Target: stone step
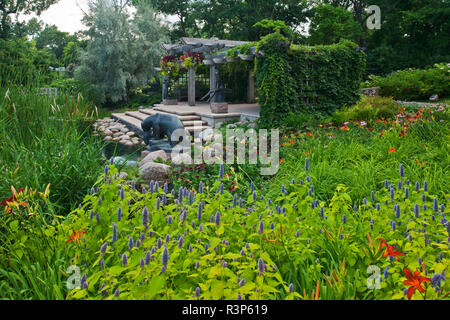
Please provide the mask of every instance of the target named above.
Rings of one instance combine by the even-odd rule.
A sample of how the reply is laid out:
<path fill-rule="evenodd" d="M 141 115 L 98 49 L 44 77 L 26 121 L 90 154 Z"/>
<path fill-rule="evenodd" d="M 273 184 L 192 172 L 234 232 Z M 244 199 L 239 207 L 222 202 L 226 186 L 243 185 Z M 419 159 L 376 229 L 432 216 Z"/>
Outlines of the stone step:
<path fill-rule="evenodd" d="M 182 122 L 185 127 L 198 126 L 203 126 L 207 127 L 208 125 L 208 123 L 199 119 L 200 120 L 188 121 L 182 121 Z"/>
<path fill-rule="evenodd" d="M 182 121 L 190 121 L 201 120 L 201 118 L 200 116 L 192 115 L 186 116 L 182 116 L 175 114 L 167 112 L 154 110 L 155 109 L 143 109 L 139 111 L 142 113 L 147 114 L 147 116 L 150 116 L 159 113 L 165 114 L 169 114 L 175 116 L 181 120 Z"/>
<path fill-rule="evenodd" d="M 160 111 L 162 112 L 174 114 L 180 116 L 195 116 L 196 114 L 195 112 L 186 110 L 175 110 L 168 107 L 157 105 L 152 109 L 155 110 Z"/>

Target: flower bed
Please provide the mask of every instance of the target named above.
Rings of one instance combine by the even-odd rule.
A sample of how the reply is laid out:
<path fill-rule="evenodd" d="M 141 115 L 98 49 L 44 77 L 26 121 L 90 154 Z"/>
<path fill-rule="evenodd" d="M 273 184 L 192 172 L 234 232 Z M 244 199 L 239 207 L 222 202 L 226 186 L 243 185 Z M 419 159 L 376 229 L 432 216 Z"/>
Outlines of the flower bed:
<path fill-rule="evenodd" d="M 343 185 L 338 187 L 333 198 L 327 203 L 317 200 L 308 174 L 310 163 L 306 159 L 304 179 L 285 184 L 276 198 L 266 199 L 253 185 L 246 198 L 238 198 L 227 190 L 233 179 L 225 175 L 222 168 L 217 182 L 209 188 L 201 186 L 197 193 L 183 188 L 176 191 L 151 183 L 148 190 L 139 191 L 116 176 L 118 171 L 112 166 L 106 168 L 104 182 L 98 191 L 86 197 L 82 207 L 71 214 L 72 223 L 66 227 L 75 230 L 69 244 L 75 257 L 73 263 L 84 266 L 80 289 L 69 292 L 70 299 L 231 299 L 438 299 L 446 297 L 449 287 L 443 279 L 448 272 L 449 236 L 450 226 L 445 216 L 449 212 L 436 198 L 429 194 L 427 182 L 410 184 L 403 166 L 399 169 L 399 177 L 386 180 L 385 188 L 372 192 L 360 207 L 354 206 Z M 370 278 L 378 289 L 367 285 Z M 368 268 L 376 271 L 368 275 Z M 79 234 L 79 241 L 72 241 Z"/>

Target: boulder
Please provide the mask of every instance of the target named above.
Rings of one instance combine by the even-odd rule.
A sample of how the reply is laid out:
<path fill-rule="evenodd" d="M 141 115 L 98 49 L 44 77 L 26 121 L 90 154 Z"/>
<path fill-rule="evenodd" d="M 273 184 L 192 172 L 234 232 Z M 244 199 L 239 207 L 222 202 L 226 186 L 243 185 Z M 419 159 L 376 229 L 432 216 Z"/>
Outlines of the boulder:
<path fill-rule="evenodd" d="M 129 129 L 127 128 L 122 128 L 121 131 L 123 133 L 128 133 L 129 131 Z"/>
<path fill-rule="evenodd" d="M 112 131 L 111 131 L 108 129 L 107 128 L 104 132 L 105 135 L 108 136 L 112 136 L 113 135 Z"/>
<path fill-rule="evenodd" d="M 127 141 L 131 140 L 129 136 L 127 135 L 121 135 L 120 138 L 122 140 L 126 140 Z"/>
<path fill-rule="evenodd" d="M 152 162 L 153 162 L 159 158 L 160 158 L 164 161 L 166 161 L 168 160 L 168 156 L 166 152 L 162 150 L 158 150 L 160 151 L 150 152 L 145 156 L 145 158 L 140 162 L 139 166 L 142 167 L 147 163 Z"/>
<path fill-rule="evenodd" d="M 110 136 L 106 136 L 104 139 L 104 141 L 111 141 L 114 139 Z"/>
<path fill-rule="evenodd" d="M 134 132 L 130 131 L 126 133 L 128 134 L 127 135 L 131 137 L 134 137 L 136 134 Z"/>
<path fill-rule="evenodd" d="M 152 180 L 160 182 L 164 182 L 168 180 L 170 166 L 163 164 L 152 162 L 150 161 L 141 166 L 139 170 L 139 174 L 147 181 L 151 181 Z"/>
<path fill-rule="evenodd" d="M 429 99 L 431 101 L 438 101 L 439 99 L 439 95 L 437 94 L 432 95 Z"/>
<path fill-rule="evenodd" d="M 190 155 L 186 153 L 180 153 L 182 154 L 173 155 L 172 158 L 172 162 L 177 165 L 186 164 L 184 165 L 189 165 L 193 163 L 192 159 Z"/>

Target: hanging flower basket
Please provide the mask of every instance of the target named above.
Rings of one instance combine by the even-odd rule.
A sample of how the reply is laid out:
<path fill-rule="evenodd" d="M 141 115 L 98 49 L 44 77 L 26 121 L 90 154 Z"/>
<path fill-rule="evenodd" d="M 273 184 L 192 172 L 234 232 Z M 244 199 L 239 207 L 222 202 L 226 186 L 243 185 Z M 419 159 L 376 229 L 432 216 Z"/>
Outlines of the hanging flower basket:
<path fill-rule="evenodd" d="M 227 62 L 232 63 L 230 62 L 234 62 L 237 60 L 233 57 L 231 57 L 227 56 L 226 59 Z"/>
<path fill-rule="evenodd" d="M 194 68 L 199 64 L 200 64 L 204 61 L 204 57 L 202 53 L 194 53 L 188 52 L 188 53 L 180 57 L 180 60 L 185 68 L 187 69 Z"/>

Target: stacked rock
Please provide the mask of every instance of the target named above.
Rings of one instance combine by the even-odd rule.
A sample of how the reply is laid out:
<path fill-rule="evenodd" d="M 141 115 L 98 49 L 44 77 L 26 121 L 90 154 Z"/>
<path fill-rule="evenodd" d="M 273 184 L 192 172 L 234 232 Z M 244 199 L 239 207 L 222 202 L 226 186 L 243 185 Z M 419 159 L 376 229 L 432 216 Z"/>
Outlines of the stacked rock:
<path fill-rule="evenodd" d="M 143 140 L 137 136 L 135 132 L 131 131 L 123 124 L 119 122 L 109 118 L 108 118 L 98 120 L 94 123 L 95 135 L 104 135 L 104 142 L 115 142 L 129 147 L 136 146 L 146 146 Z"/>

